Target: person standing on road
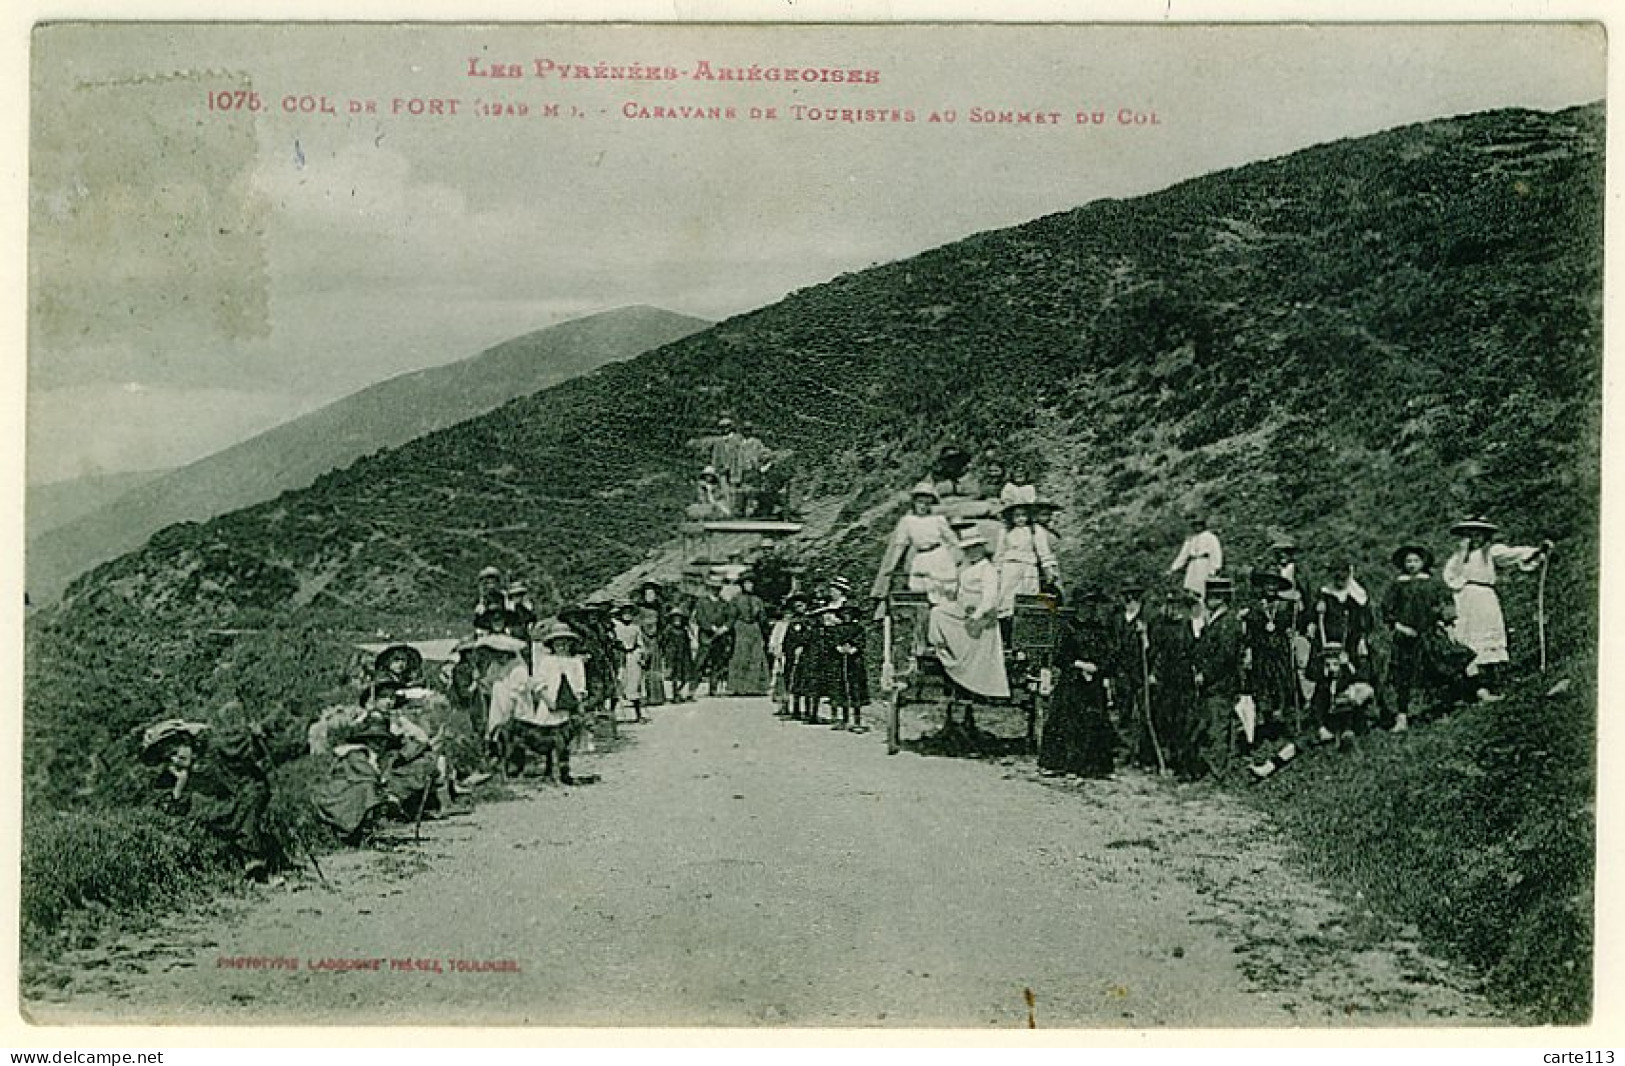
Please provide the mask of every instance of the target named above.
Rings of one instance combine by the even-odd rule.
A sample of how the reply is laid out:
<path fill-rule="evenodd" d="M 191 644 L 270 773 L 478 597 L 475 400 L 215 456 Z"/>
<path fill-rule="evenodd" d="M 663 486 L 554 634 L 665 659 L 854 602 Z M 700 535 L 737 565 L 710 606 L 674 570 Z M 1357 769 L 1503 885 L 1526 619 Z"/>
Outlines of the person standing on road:
<path fill-rule="evenodd" d="M 837 610 L 837 623 L 828 631 L 833 654 L 832 712 L 835 716 L 834 728 L 862 732 L 867 731 L 860 714 L 870 698 L 865 660 L 867 637 L 859 609 L 855 603 L 848 603 Z"/>
<path fill-rule="evenodd" d="M 1205 613 L 1202 602 L 1191 597 L 1185 589 L 1166 591 L 1159 617 L 1150 624 L 1147 636 L 1148 683 L 1150 696 L 1152 760 L 1146 767 L 1165 770 L 1185 780 L 1197 780 L 1205 771 L 1199 746 L 1204 732 L 1199 728 L 1197 634 Z"/>
<path fill-rule="evenodd" d="M 668 608 L 660 636 L 663 662 L 671 683 L 673 702 L 688 702 L 694 698 L 693 689 L 697 687 L 693 641 L 688 610 L 678 601 Z"/>
<path fill-rule="evenodd" d="M 707 682 L 709 698 L 723 696 L 733 644 L 733 613 L 731 605 L 721 600 L 717 587 L 708 581 L 700 599 L 695 606 L 693 618 L 698 630 L 699 644 L 699 675 Z"/>
<path fill-rule="evenodd" d="M 644 670 L 647 657 L 647 647 L 643 629 L 638 623 L 639 604 L 628 602 L 617 607 L 613 629 L 620 668 L 620 694 L 622 699 L 631 705 L 635 722 L 643 722 Z"/>
<path fill-rule="evenodd" d="M 1042 773 L 1053 776 L 1069 774 L 1087 778 L 1109 778 L 1114 768 L 1117 736 L 1109 717 L 1107 677 L 1111 636 L 1099 616 L 1104 597 L 1090 592 L 1078 598 L 1076 616 L 1063 618 L 1054 659 L 1055 689 L 1045 713 L 1037 760 Z"/>
<path fill-rule="evenodd" d="M 1214 771 L 1221 772 L 1229 768 L 1237 722 L 1237 706 L 1246 689 L 1243 673 L 1244 641 L 1241 623 L 1230 605 L 1234 587 L 1229 579 L 1218 577 L 1209 580 L 1206 613 L 1201 625 L 1197 648 L 1201 697 L 1197 751 Z"/>
<path fill-rule="evenodd" d="M 763 629 L 766 616 L 766 604 L 755 592 L 755 581 L 750 575 L 740 577 L 740 593 L 731 603 L 733 622 L 733 646 L 729 661 L 728 692 L 734 696 L 757 696 L 767 694 L 769 686 L 768 668 Z"/>
<path fill-rule="evenodd" d="M 1146 718 L 1146 636 L 1148 621 L 1144 608 L 1145 585 L 1136 582 L 1125 584 L 1119 589 L 1120 607 L 1112 616 L 1108 634 L 1109 638 L 1107 670 L 1111 703 L 1116 715 L 1115 726 L 1128 745 L 1131 757 L 1144 763 L 1140 756 L 1152 754 Z"/>
<path fill-rule="evenodd" d="M 1525 573 L 1539 568 L 1552 550 L 1550 539 L 1535 547 L 1511 547 L 1495 539 L 1499 528 L 1480 515 L 1458 522 L 1449 532 L 1462 540 L 1443 567 L 1443 581 L 1454 593 L 1456 616 L 1454 638 L 1476 653 L 1468 672 L 1478 678 L 1477 696 L 1481 702 L 1499 700 L 1502 671 L 1510 660 L 1506 625 L 1496 589 L 1499 566 L 1515 565 Z"/>
<path fill-rule="evenodd" d="M 1257 728 L 1255 741 L 1295 734 L 1299 724 L 1302 695 L 1295 662 L 1293 645 L 1296 605 L 1284 596 L 1292 591 L 1289 581 L 1273 569 L 1255 569 L 1249 577 L 1256 599 L 1241 617 L 1244 644 L 1243 664 L 1248 680 L 1248 687 L 1255 701 Z"/>

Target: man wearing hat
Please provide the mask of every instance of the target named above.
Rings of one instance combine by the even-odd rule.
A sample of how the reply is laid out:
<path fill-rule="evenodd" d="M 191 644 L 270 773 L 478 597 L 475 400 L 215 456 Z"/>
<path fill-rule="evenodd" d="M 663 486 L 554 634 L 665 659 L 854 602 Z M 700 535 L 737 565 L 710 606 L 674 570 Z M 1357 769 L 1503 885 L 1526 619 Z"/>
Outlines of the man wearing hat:
<path fill-rule="evenodd" d="M 1255 599 L 1241 617 L 1244 644 L 1243 665 L 1256 708 L 1258 732 L 1254 739 L 1268 739 L 1296 731 L 1300 724 L 1302 699 L 1293 648 L 1296 603 L 1288 597 L 1294 591 L 1290 581 L 1270 567 L 1252 570 L 1249 578 Z"/>
<path fill-rule="evenodd" d="M 960 539 L 959 546 L 966 559 L 958 572 L 956 598 L 932 605 L 928 622 L 928 641 L 945 671 L 954 682 L 972 694 L 995 699 L 1009 698 L 1010 690 L 1004 656 L 1004 644 L 997 617 L 999 601 L 998 574 L 990 558 L 989 544 L 983 534 L 973 531 Z"/>
<path fill-rule="evenodd" d="M 1206 772 L 1200 745 L 1205 736 L 1199 706 L 1197 634 L 1204 613 L 1202 601 L 1192 599 L 1184 589 L 1166 589 L 1158 616 L 1150 622 L 1147 634 L 1147 653 L 1150 719 L 1148 732 L 1153 751 L 1140 753 L 1143 767 L 1169 771 L 1184 780 L 1194 780 Z"/>
<path fill-rule="evenodd" d="M 1274 538 L 1269 548 L 1273 561 L 1273 569 L 1291 585 L 1290 590 L 1282 594 L 1282 599 L 1295 605 L 1295 627 L 1306 629 L 1309 623 L 1309 608 L 1313 598 L 1310 583 L 1298 558 L 1298 546 L 1292 537 L 1284 535 Z"/>
<path fill-rule="evenodd" d="M 1237 703 L 1246 692 L 1243 668 L 1244 640 L 1241 623 L 1231 605 L 1234 588 L 1229 578 L 1215 577 L 1208 580 L 1205 617 L 1201 620 L 1197 651 L 1202 710 L 1197 748 L 1217 770 L 1228 766 L 1237 724 Z"/>
<path fill-rule="evenodd" d="M 1199 602 L 1205 597 L 1207 580 L 1222 571 L 1223 553 L 1219 539 L 1200 514 L 1193 514 L 1190 519 L 1190 532 L 1185 539 L 1179 552 L 1167 572 L 1171 574 L 1182 572 L 1183 587 Z"/>
<path fill-rule="evenodd" d="M 474 611 L 474 628 L 481 633 L 488 631 L 482 623 L 487 622 L 495 616 L 489 612 L 509 610 L 510 602 L 505 588 L 503 572 L 495 566 L 487 566 L 481 570 L 478 576 L 477 600 Z"/>
<path fill-rule="evenodd" d="M 1444 672 L 1438 653 L 1449 641 L 1446 631 L 1455 618 L 1453 598 L 1443 584 L 1432 576 L 1433 555 L 1425 546 L 1404 543 L 1390 556 L 1398 574 L 1385 593 L 1380 614 L 1390 627 L 1393 638 L 1387 677 L 1395 698 L 1396 715 L 1392 731 L 1403 732 L 1408 728 L 1413 692 Z"/>
<path fill-rule="evenodd" d="M 1144 731 L 1147 617 L 1144 608 L 1145 584 L 1131 580 L 1120 586 L 1116 593 L 1117 605 L 1107 620 L 1108 649 L 1105 666 L 1114 725 L 1123 737 L 1133 737 L 1132 748 L 1136 753 L 1140 749 L 1139 734 Z"/>
<path fill-rule="evenodd" d="M 929 481 L 922 481 L 911 490 L 911 510 L 899 519 L 880 567 L 872 592 L 874 598 L 883 599 L 890 594 L 893 574 L 907 567 L 907 587 L 910 591 L 925 592 L 930 603 L 939 604 L 949 597 L 957 582 L 960 553 L 959 540 L 948 518 L 934 510 L 940 499 L 934 486 Z"/>
<path fill-rule="evenodd" d="M 1512 565 L 1525 572 L 1539 569 L 1549 554 L 1553 544 L 1548 539 L 1536 547 L 1511 547 L 1497 539 L 1498 527 L 1480 515 L 1459 522 L 1449 531 L 1461 541 L 1443 567 L 1443 583 L 1453 592 L 1456 617 L 1453 634 L 1456 640 L 1473 650 L 1475 658 L 1467 671 L 1478 678 L 1477 694 L 1480 701 L 1499 700 L 1500 674 L 1509 660 L 1507 632 L 1496 588 L 1499 567 Z"/>
<path fill-rule="evenodd" d="M 706 681 L 710 698 L 723 696 L 733 644 L 733 613 L 730 605 L 720 598 L 718 586 L 707 580 L 701 597 L 694 607 L 693 621 L 698 631 L 698 674 Z"/>

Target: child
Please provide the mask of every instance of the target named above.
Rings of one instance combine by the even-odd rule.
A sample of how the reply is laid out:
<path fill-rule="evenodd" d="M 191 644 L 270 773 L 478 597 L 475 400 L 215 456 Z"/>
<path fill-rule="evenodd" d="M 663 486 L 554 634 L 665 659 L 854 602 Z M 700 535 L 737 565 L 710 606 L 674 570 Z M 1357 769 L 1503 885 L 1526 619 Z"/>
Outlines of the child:
<path fill-rule="evenodd" d="M 854 732 L 867 732 L 861 721 L 862 708 L 868 701 L 868 686 L 865 663 L 866 634 L 857 604 L 849 603 L 831 614 L 838 619 L 826 632 L 831 643 L 833 669 L 832 708 L 839 718 L 832 724 L 834 729 L 849 729 Z"/>

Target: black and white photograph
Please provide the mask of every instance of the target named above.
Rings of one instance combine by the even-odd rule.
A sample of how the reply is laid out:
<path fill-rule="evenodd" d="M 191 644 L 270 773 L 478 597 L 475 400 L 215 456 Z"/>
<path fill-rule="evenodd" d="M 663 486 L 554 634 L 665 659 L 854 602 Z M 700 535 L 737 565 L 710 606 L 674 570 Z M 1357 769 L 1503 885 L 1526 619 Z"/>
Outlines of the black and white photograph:
<path fill-rule="evenodd" d="M 1342 1031 L 1572 1031 L 1600 1020 L 1597 865 L 1607 34 L 1601 22 L 732 23 L 55 21 L 29 32 L 22 641 L 18 1011 L 38 1040 L 82 1026 L 401 1026 L 794 1030 Z"/>

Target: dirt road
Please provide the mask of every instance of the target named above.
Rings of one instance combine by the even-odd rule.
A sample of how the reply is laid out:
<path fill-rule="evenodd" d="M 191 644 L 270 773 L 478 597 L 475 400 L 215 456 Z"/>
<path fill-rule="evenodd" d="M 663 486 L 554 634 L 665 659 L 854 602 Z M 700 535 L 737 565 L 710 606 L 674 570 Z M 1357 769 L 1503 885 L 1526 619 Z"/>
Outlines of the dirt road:
<path fill-rule="evenodd" d="M 602 782 L 573 790 L 539 784 L 522 797 L 428 826 L 421 844 L 335 856 L 323 863 L 330 886 L 303 880 L 76 961 L 74 984 L 28 1009 L 37 1020 L 645 1025 L 1027 1026 L 1030 1008 L 1039 1027 L 1251 1026 L 1494 1023 L 1491 1010 L 1464 988 L 1467 979 L 1334 901 L 1287 864 L 1284 844 L 1265 821 L 1209 787 L 1169 785 L 1129 773 L 1109 782 L 1040 781 L 1027 766 L 886 754 L 878 733 L 855 735 L 776 720 L 762 700 L 720 700 L 657 709 L 625 749 L 596 763 Z M 297 969 L 237 969 L 220 963 L 245 957 L 296 959 Z M 312 969 L 326 960 L 383 960 L 377 970 Z M 454 971 L 454 960 L 487 969 Z"/>

